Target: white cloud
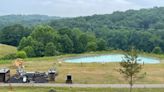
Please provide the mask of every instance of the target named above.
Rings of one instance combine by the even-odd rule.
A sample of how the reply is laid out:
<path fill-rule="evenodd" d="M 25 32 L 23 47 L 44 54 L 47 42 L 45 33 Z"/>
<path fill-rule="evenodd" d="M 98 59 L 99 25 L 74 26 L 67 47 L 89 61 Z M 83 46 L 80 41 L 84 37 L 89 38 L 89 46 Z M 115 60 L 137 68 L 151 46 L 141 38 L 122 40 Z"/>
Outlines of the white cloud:
<path fill-rule="evenodd" d="M 53 4 L 53 2 L 49 0 L 43 0 L 45 1 L 41 1 L 41 5 L 44 5 L 45 6 Z"/>
<path fill-rule="evenodd" d="M 97 14 L 104 14 L 111 13 L 118 10 L 120 11 L 124 11 L 129 9 L 133 9 L 148 8 L 156 6 L 164 6 L 164 0 L 0 0 L 0 15 L 9 14 L 17 14 L 21 13 L 26 14 L 42 14 L 60 16 L 67 16 L 65 17 L 72 16 L 83 16 Z"/>

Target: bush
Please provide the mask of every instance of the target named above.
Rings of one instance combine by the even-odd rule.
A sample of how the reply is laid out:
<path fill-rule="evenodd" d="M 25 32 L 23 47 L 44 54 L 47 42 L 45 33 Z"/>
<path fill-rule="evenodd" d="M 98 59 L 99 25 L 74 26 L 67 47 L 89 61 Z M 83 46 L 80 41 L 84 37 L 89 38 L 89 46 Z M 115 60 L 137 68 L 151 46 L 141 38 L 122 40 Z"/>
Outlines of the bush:
<path fill-rule="evenodd" d="M 27 58 L 27 55 L 25 51 L 18 51 L 16 54 L 17 59 L 18 58 L 23 58 L 21 59 Z"/>
<path fill-rule="evenodd" d="M 156 54 L 161 54 L 162 52 L 162 51 L 160 47 L 155 47 L 152 52 Z"/>

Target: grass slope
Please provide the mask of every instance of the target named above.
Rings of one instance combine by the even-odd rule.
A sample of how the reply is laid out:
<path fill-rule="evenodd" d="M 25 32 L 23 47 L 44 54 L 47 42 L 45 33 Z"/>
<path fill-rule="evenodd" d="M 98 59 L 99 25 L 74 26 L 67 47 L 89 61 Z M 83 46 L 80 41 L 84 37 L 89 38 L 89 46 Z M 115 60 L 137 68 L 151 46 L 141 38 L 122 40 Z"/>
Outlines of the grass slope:
<path fill-rule="evenodd" d="M 2 44 L 0 44 L 0 57 L 2 57 L 8 54 L 15 53 L 17 51 L 16 47 Z"/>

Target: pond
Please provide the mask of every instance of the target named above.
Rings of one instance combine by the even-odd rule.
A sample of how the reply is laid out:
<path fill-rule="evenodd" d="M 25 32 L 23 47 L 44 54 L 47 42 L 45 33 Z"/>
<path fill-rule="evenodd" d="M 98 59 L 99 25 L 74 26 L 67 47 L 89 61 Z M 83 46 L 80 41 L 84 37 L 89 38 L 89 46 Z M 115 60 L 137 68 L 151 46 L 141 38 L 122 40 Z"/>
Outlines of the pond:
<path fill-rule="evenodd" d="M 111 54 L 107 55 L 102 55 L 92 56 L 80 57 L 76 58 L 78 57 L 66 59 L 64 60 L 65 62 L 74 63 L 90 63 L 95 62 L 99 63 L 114 62 L 121 62 L 124 57 L 124 55 L 120 54 Z M 137 63 L 143 63 L 143 62 L 147 64 L 153 64 L 160 63 L 160 60 L 154 58 L 148 57 L 144 57 L 140 56 L 137 58 L 141 60 Z"/>

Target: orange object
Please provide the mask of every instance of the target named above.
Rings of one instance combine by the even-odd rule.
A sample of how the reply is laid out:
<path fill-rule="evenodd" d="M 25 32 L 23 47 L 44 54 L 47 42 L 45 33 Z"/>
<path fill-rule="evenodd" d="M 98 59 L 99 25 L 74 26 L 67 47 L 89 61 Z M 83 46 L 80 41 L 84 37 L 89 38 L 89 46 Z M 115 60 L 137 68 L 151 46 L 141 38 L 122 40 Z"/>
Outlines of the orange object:
<path fill-rule="evenodd" d="M 13 64 L 14 66 L 19 67 L 23 67 L 23 62 L 24 64 L 23 59 L 19 59 L 19 58 L 15 60 Z"/>

